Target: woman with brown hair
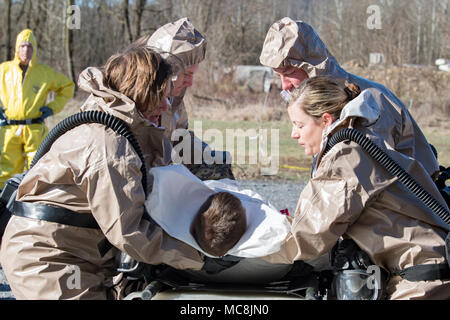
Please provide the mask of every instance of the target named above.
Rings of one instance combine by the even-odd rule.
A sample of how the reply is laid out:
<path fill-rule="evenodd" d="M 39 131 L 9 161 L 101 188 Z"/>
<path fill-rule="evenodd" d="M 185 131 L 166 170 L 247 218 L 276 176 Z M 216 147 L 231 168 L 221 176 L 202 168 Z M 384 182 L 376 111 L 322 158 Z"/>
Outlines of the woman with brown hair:
<path fill-rule="evenodd" d="M 360 132 L 391 157 L 443 206 L 448 209 L 443 199 L 423 165 L 413 158 L 406 156 L 394 148 L 389 123 L 398 117 L 392 108 L 384 108 L 383 101 L 388 98 L 380 91 L 374 88 L 362 91 L 355 85 L 343 85 L 327 77 L 314 77 L 307 80 L 293 92 L 288 111 L 293 127 L 291 136 L 305 149 L 305 153 L 315 157 L 312 177 L 300 195 L 291 230 L 293 235 L 289 242 L 293 260 L 310 260 L 332 251 L 334 267 L 339 270 L 357 268 L 365 269 L 374 264 L 390 275 L 386 290 L 388 299 L 450 299 L 450 275 L 445 255 L 445 239 L 450 227 L 435 215 L 429 208 L 367 153 L 358 143 L 347 140 L 337 143 L 325 152 L 328 141 L 340 128 L 353 128 Z M 343 291 L 337 293 L 352 299 L 351 293 Z M 355 249 L 352 254 L 347 255 L 349 246 Z M 354 262 L 351 255 L 359 257 Z"/>
<path fill-rule="evenodd" d="M 204 264 L 198 251 L 169 236 L 158 226 L 150 222 L 144 208 L 145 194 L 143 189 L 140 158 L 128 140 L 102 124 L 83 124 L 67 132 L 54 142 L 51 148 L 26 175 L 18 189 L 17 198 L 18 202 L 65 209 L 68 213 L 63 221 L 57 222 L 35 217 L 32 212 L 25 212 L 11 217 L 3 238 L 1 252 L 2 265 L 14 295 L 18 299 L 102 299 L 113 298 L 112 279 L 117 273 L 114 260 L 120 250 L 136 260 L 155 265 L 163 263 L 176 268 L 189 269 L 200 269 Z M 164 136 L 164 129 L 155 126 L 162 111 L 167 108 L 167 97 L 170 91 L 171 66 L 157 53 L 145 47 L 130 47 L 122 53 L 111 56 L 103 69 L 90 67 L 83 71 L 79 78 L 79 87 L 91 94 L 80 110 L 99 110 L 125 121 L 141 147 L 146 168 L 170 164 L 170 144 Z M 92 221 L 97 227 L 85 225 L 79 221 Z"/>

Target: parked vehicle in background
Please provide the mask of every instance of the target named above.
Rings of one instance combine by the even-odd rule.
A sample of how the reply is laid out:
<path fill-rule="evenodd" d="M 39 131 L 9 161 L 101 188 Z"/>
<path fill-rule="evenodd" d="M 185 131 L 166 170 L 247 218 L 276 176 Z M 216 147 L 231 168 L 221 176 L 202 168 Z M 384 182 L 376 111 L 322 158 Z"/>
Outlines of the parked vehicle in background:
<path fill-rule="evenodd" d="M 450 72 L 450 61 L 449 59 L 445 59 L 441 58 L 435 61 L 435 63 L 438 67 L 439 70 L 444 71 Z"/>

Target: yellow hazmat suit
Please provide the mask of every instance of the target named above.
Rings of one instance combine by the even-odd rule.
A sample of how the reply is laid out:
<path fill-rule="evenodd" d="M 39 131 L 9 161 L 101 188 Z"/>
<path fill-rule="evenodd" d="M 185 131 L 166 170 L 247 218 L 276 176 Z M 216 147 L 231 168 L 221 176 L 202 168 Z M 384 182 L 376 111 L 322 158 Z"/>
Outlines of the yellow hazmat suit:
<path fill-rule="evenodd" d="M 65 104 L 73 97 L 74 89 L 74 84 L 69 78 L 47 66 L 37 62 L 37 47 L 36 40 L 31 30 L 25 29 L 17 36 L 14 59 L 0 64 L 0 98 L 4 115 L 10 120 L 39 119 L 43 113 L 39 110 L 46 105 L 48 94 L 52 91 L 56 93 L 55 99 L 47 105 L 55 114 L 62 110 Z M 39 123 L 11 125 L 3 125 L 0 129 L 0 143 L 1 147 L 0 162 L 0 186 L 2 189 L 5 181 L 13 175 L 23 171 L 26 159 L 28 168 L 39 146 L 45 137 L 48 130 L 43 121 Z M 33 56 L 25 73 L 20 69 L 19 46 L 21 42 L 31 42 L 33 49 Z"/>

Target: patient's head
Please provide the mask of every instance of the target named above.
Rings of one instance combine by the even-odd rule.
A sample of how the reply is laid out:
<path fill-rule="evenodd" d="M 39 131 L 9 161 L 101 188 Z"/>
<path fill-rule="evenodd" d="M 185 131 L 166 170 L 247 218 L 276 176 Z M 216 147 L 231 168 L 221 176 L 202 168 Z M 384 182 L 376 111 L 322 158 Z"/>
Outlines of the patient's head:
<path fill-rule="evenodd" d="M 220 192 L 210 196 L 202 205 L 197 213 L 194 221 L 193 230 L 194 236 L 202 250 L 214 256 L 223 256 L 237 243 L 245 232 L 246 228 L 246 214 L 241 202 L 237 197 L 227 192 Z"/>

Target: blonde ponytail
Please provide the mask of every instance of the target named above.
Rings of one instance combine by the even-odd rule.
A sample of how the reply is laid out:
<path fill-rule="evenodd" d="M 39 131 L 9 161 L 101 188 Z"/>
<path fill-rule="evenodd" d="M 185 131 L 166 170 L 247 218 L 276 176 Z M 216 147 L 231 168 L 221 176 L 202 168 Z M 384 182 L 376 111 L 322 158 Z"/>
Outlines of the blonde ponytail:
<path fill-rule="evenodd" d="M 360 87 L 353 83 L 350 83 L 346 81 L 344 90 L 347 94 L 348 98 L 348 101 L 350 101 L 357 97 L 360 93 L 361 92 Z"/>
<path fill-rule="evenodd" d="M 291 97 L 291 101 L 290 105 L 299 104 L 306 113 L 314 117 L 320 117 L 325 113 L 331 114 L 335 119 L 339 118 L 341 110 L 350 101 L 359 95 L 361 89 L 355 84 L 346 82 L 345 86 L 339 83 L 335 80 L 329 77 L 322 76 L 318 76 L 305 80 L 301 86 L 294 90 Z"/>

